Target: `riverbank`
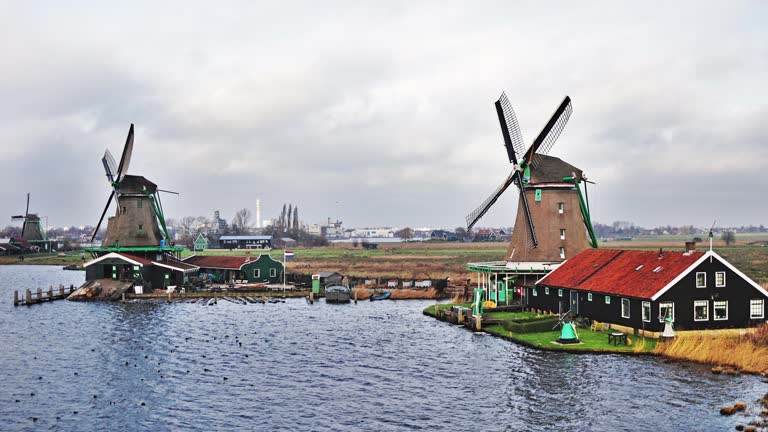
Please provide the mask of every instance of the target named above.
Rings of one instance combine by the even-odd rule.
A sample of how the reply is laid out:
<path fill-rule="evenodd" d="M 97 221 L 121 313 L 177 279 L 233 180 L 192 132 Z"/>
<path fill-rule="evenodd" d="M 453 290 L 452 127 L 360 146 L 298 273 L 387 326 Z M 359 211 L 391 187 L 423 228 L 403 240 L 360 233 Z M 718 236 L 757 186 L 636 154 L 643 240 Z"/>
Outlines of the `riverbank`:
<path fill-rule="evenodd" d="M 529 347 L 542 350 L 575 353 L 649 355 L 658 355 L 672 360 L 687 361 L 716 366 L 712 368 L 713 373 L 720 373 L 725 370 L 732 373 L 768 374 L 768 324 L 764 324 L 751 333 L 742 334 L 726 331 L 713 331 L 708 334 L 680 334 L 672 341 L 660 342 L 656 339 L 627 335 L 627 345 L 615 345 L 608 342 L 609 330 L 578 329 L 579 344 L 560 344 L 556 342 L 560 335 L 560 331 L 548 331 L 519 333 L 509 330 L 505 322 L 517 320 L 532 320 L 538 317 L 528 312 L 513 313 L 503 312 L 493 312 L 484 314 L 483 319 L 494 323 L 482 327 L 480 331 Z M 453 306 L 468 307 L 468 304 L 458 304 L 448 303 L 429 306 L 423 310 L 423 314 L 447 322 L 452 322 L 447 311 Z"/>
<path fill-rule="evenodd" d="M 636 337 L 628 335 L 626 345 L 609 343 L 608 336 L 611 331 L 583 329 L 578 330 L 579 344 L 563 344 L 556 342 L 560 336 L 560 330 L 534 331 L 521 333 L 512 331 L 508 329 L 510 322 L 515 323 L 521 322 L 528 323 L 542 322 L 547 329 L 552 327 L 553 317 L 540 315 L 529 312 L 490 312 L 483 315 L 480 331 L 529 347 L 543 350 L 578 353 L 619 354 L 644 355 L 654 355 L 658 340 L 650 338 Z M 452 322 L 446 313 L 453 306 L 468 306 L 468 304 L 452 304 L 431 305 L 423 310 L 424 314 L 446 322 Z M 482 325 L 483 321 L 489 322 L 489 325 Z"/>

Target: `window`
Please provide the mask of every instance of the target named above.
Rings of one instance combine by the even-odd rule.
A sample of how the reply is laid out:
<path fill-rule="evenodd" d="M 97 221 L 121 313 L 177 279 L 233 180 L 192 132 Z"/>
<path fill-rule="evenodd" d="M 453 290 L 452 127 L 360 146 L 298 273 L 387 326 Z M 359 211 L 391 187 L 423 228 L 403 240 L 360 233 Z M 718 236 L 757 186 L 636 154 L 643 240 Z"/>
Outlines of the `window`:
<path fill-rule="evenodd" d="M 561 297 L 563 296 L 563 291 L 562 289 L 558 289 L 558 296 Z"/>
<path fill-rule="evenodd" d="M 762 319 L 764 316 L 764 299 L 751 299 L 750 302 L 750 319 Z"/>
<path fill-rule="evenodd" d="M 706 273 L 704 272 L 697 272 L 696 275 L 696 288 L 706 288 Z"/>
<path fill-rule="evenodd" d="M 694 321 L 708 321 L 708 301 L 704 300 L 699 301 L 694 301 Z"/>
<path fill-rule="evenodd" d="M 604 299 L 605 299 L 605 304 L 611 304 L 611 300 L 610 296 L 606 295 Z"/>
<path fill-rule="evenodd" d="M 276 277 L 277 273 L 276 268 L 271 268 L 269 273 L 270 275 L 270 277 Z"/>
<path fill-rule="evenodd" d="M 550 294 L 549 289 L 549 287 L 545 287 L 545 294 L 548 295 Z"/>
<path fill-rule="evenodd" d="M 560 257 L 561 259 L 565 259 L 565 251 L 563 247 L 560 247 Z"/>
<path fill-rule="evenodd" d="M 622 298 L 621 301 L 621 314 L 622 318 L 630 318 L 630 300 L 626 298 Z"/>
<path fill-rule="evenodd" d="M 126 207 L 123 206 L 122 209 L 122 214 L 125 214 L 126 212 Z"/>
<path fill-rule="evenodd" d="M 670 318 L 674 322 L 675 317 L 674 316 L 674 302 L 663 302 L 659 304 L 659 321 L 663 323 L 666 318 Z"/>
<path fill-rule="evenodd" d="M 593 300 L 593 296 L 592 293 L 588 293 L 587 295 L 588 301 L 592 302 L 591 301 Z"/>
<path fill-rule="evenodd" d="M 715 286 L 718 287 L 725 287 L 726 283 L 725 282 L 725 273 L 726 272 L 722 271 L 720 272 L 716 272 L 715 275 Z"/>
<path fill-rule="evenodd" d="M 562 203 L 558 203 L 558 212 L 559 214 L 563 214 L 564 212 L 564 203 L 560 202 Z"/>
<path fill-rule="evenodd" d="M 728 320 L 728 301 L 713 301 L 713 320 Z"/>
<path fill-rule="evenodd" d="M 660 266 L 656 267 L 653 271 L 654 273 L 658 273 L 663 269 L 661 268 L 663 267 Z"/>
<path fill-rule="evenodd" d="M 138 226 L 138 231 L 139 233 L 143 232 L 143 226 L 144 225 L 140 224 Z"/>
<path fill-rule="evenodd" d="M 259 278 L 260 276 L 260 269 L 254 269 L 254 278 Z"/>
<path fill-rule="evenodd" d="M 565 229 L 560 229 L 560 238 L 561 240 L 565 240 Z"/>
<path fill-rule="evenodd" d="M 642 269 L 644 265 L 640 264 L 642 265 L 640 265 L 634 269 L 636 270 L 634 271 L 638 271 Z"/>
<path fill-rule="evenodd" d="M 137 204 L 137 208 L 142 208 L 143 206 L 143 201 L 142 199 L 138 199 Z"/>
<path fill-rule="evenodd" d="M 650 322 L 651 320 L 651 306 L 650 302 L 644 302 L 646 301 L 642 302 L 642 321 L 645 322 Z"/>
<path fill-rule="evenodd" d="M 537 201 L 537 202 L 541 201 L 542 192 L 541 189 L 536 189 L 535 192 L 535 201 Z"/>
<path fill-rule="evenodd" d="M 537 290 L 538 289 L 534 288 L 532 290 L 532 296 L 537 296 Z"/>

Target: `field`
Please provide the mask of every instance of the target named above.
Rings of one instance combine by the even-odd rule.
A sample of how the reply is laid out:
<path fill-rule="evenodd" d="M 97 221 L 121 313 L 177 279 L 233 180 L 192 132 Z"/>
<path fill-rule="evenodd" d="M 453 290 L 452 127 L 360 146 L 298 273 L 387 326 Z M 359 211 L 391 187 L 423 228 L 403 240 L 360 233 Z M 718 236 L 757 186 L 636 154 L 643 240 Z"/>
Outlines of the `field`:
<path fill-rule="evenodd" d="M 407 278 L 450 278 L 457 283 L 473 276 L 465 271 L 466 264 L 470 262 L 503 261 L 507 243 L 402 243 L 397 244 L 380 244 L 379 249 L 369 250 L 354 248 L 350 244 L 316 248 L 293 248 L 296 257 L 287 261 L 288 271 L 292 273 L 309 274 L 325 271 L 336 271 L 349 276 L 380 278 L 394 277 Z M 768 285 L 768 246 L 749 246 L 748 242 L 763 239 L 755 236 L 739 235 L 735 246 L 726 246 L 720 241 L 715 241 L 715 251 L 757 282 Z M 600 248 L 656 250 L 662 248 L 669 250 L 682 250 L 684 238 L 678 239 L 671 236 L 637 239 L 630 241 L 600 242 Z M 22 262 L 16 257 L 0 257 L 0 264 L 37 264 L 60 265 L 81 264 L 89 255 L 76 253 L 60 257 L 53 255 L 30 255 Z M 208 250 L 197 254 L 216 255 L 259 255 L 259 251 Z M 274 259 L 282 261 L 282 250 L 267 251 Z M 699 250 L 704 250 L 709 244 L 698 244 Z M 184 256 L 193 254 L 189 250 Z"/>

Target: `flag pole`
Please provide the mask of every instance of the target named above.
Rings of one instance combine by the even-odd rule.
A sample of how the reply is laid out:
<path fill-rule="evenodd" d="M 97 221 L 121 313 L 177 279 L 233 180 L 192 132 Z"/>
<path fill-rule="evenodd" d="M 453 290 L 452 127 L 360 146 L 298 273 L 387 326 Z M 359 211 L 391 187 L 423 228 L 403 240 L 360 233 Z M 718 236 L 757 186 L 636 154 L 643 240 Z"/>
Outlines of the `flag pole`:
<path fill-rule="evenodd" d="M 286 285 L 286 273 L 287 275 L 286 266 L 286 251 L 284 248 L 284 267 L 283 271 L 284 275 L 283 294 L 283 297 L 285 297 Z"/>

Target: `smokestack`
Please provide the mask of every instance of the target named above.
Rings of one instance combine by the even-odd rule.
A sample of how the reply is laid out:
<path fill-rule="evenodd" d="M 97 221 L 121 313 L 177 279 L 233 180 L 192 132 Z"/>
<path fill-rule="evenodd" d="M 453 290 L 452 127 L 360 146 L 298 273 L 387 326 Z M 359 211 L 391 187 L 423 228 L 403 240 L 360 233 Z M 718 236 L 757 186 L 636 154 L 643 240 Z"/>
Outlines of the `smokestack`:
<path fill-rule="evenodd" d="M 695 252 L 696 250 L 696 242 L 690 241 L 686 241 L 685 244 L 685 251 L 688 252 Z"/>
<path fill-rule="evenodd" d="M 261 221 L 260 201 L 258 198 L 256 201 L 256 228 L 262 228 Z"/>

